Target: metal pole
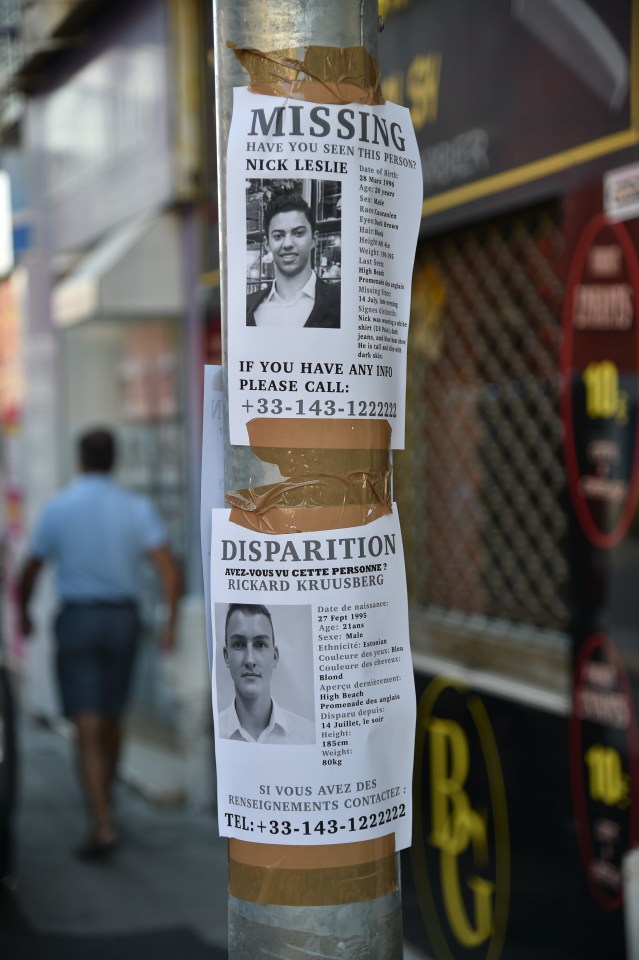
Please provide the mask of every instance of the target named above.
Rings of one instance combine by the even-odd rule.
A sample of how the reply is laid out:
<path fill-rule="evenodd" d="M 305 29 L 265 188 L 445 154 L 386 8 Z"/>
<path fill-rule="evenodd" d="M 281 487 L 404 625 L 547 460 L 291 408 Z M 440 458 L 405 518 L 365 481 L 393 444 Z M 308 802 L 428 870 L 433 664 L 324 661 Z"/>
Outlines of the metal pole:
<path fill-rule="evenodd" d="M 274 960 L 296 957 L 350 960 L 402 960 L 401 904 L 398 855 L 391 855 L 379 870 L 390 871 L 397 882 L 391 892 L 376 897 L 351 881 L 352 896 L 349 902 L 327 903 L 325 896 L 313 900 L 313 890 L 326 889 L 326 874 L 333 871 L 336 885 L 349 882 L 339 859 L 339 846 L 323 848 L 325 855 L 321 868 L 311 869 L 302 861 L 291 864 L 290 855 L 285 870 L 280 862 L 281 848 L 263 844 L 248 844 L 257 851 L 254 861 L 246 866 L 256 896 L 242 899 L 229 895 L 229 960 L 255 960 L 262 957 Z M 249 78 L 225 42 L 266 52 L 317 45 L 336 47 L 363 47 L 376 58 L 379 24 L 377 0 L 213 0 L 215 39 L 215 65 L 221 256 L 220 268 L 224 355 L 226 355 L 228 268 L 224 241 L 228 212 L 226 206 L 226 152 L 231 118 L 233 86 L 246 86 Z M 280 480 L 278 469 L 259 460 L 248 447 L 232 446 L 225 442 L 225 489 L 254 487 Z M 307 895 L 300 907 L 295 887 L 305 884 Z"/>
<path fill-rule="evenodd" d="M 311 44 L 340 47 L 362 45 L 376 58 L 379 25 L 378 0 L 213 0 L 215 40 L 215 67 L 219 218 L 220 238 L 225 236 L 227 223 L 226 190 L 227 143 L 231 119 L 233 87 L 248 85 L 248 76 L 226 43 L 227 39 L 240 46 L 247 46 L 266 51 L 298 47 L 304 48 Z M 226 489 L 256 486 L 278 480 L 280 472 L 257 459 L 248 447 L 233 447 L 227 444 L 225 451 L 225 471 Z M 222 242 L 220 261 L 220 284 L 223 348 L 226 355 L 226 339 L 228 266 Z"/>

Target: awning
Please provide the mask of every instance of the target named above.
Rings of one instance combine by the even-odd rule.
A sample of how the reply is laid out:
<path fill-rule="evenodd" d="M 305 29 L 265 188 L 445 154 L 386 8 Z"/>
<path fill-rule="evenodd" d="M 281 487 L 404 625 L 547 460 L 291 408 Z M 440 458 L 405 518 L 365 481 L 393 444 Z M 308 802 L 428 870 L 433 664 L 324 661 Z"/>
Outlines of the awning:
<path fill-rule="evenodd" d="M 69 274 L 55 286 L 52 298 L 53 322 L 60 327 L 65 327 L 96 318 L 116 318 L 176 315 L 184 310 L 179 224 L 175 214 L 166 214 L 142 217 L 111 233 L 89 252 Z"/>

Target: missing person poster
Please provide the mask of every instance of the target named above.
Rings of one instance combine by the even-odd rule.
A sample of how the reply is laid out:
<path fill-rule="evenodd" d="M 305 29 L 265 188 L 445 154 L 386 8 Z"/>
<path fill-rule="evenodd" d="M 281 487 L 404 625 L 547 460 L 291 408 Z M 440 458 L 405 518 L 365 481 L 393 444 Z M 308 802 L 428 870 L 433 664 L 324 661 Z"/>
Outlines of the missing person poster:
<path fill-rule="evenodd" d="M 212 686 L 218 785 L 218 811 L 220 835 L 273 844 L 333 844 L 374 838 L 394 833 L 398 850 L 411 845 L 411 789 L 415 720 L 415 695 L 409 643 L 405 573 L 399 521 L 396 512 L 366 526 L 284 537 L 251 532 L 230 522 L 228 510 L 216 509 L 212 513 L 211 580 L 213 639 Z"/>
<path fill-rule="evenodd" d="M 228 150 L 228 370 L 230 443 L 248 444 L 247 423 L 256 418 L 372 418 L 388 420 L 392 427 L 392 448 L 404 447 L 406 357 L 412 269 L 421 214 L 422 173 L 409 110 L 388 102 L 380 106 L 318 104 L 260 95 L 236 87 Z"/>

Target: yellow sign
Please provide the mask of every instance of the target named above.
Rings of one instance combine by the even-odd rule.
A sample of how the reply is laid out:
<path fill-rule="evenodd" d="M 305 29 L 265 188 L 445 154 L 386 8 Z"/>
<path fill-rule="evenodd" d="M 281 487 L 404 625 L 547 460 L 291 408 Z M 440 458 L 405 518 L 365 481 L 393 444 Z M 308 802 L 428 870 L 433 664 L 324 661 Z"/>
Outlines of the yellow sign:
<path fill-rule="evenodd" d="M 480 697 L 454 682 L 440 678 L 431 682 L 423 696 L 418 710 L 416 748 L 413 846 L 411 853 L 420 906 L 429 938 L 439 960 L 458 960 L 461 949 L 483 950 L 484 960 L 499 960 L 505 939 L 510 889 L 510 853 L 508 815 L 505 790 L 497 746 L 488 715 Z M 488 793 L 480 796 L 471 783 L 488 782 Z M 447 714 L 451 695 L 455 704 L 455 719 Z M 471 775 L 478 765 L 482 774 L 479 781 Z"/>

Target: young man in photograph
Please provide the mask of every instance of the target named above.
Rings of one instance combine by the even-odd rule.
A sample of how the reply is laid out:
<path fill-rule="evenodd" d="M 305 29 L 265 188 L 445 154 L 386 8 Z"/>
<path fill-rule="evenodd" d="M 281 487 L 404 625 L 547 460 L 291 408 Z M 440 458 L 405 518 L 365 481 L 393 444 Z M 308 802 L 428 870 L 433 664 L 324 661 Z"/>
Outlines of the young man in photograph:
<path fill-rule="evenodd" d="M 266 209 L 264 219 L 267 247 L 273 258 L 275 278 L 269 287 L 249 295 L 247 299 L 247 326 L 290 328 L 340 328 L 340 284 L 327 282 L 318 276 L 312 266 L 311 257 L 317 241 L 316 224 L 312 211 L 304 199 L 293 191 L 275 195 Z"/>
<path fill-rule="evenodd" d="M 236 695 L 229 707 L 219 713 L 218 731 L 220 738 L 267 744 L 310 744 L 315 742 L 314 725 L 308 720 L 281 707 L 271 696 L 271 676 L 281 657 L 275 641 L 271 614 L 265 606 L 252 604 L 230 604 L 225 621 L 224 659 L 233 680 Z"/>

